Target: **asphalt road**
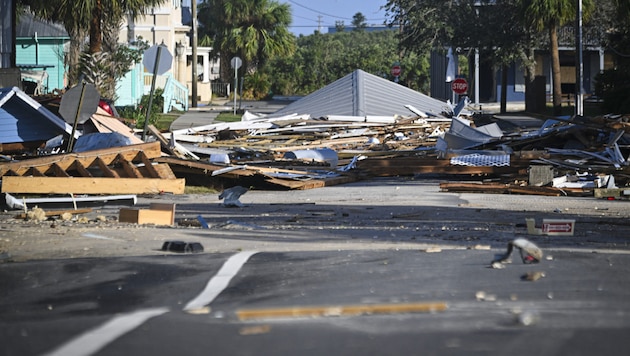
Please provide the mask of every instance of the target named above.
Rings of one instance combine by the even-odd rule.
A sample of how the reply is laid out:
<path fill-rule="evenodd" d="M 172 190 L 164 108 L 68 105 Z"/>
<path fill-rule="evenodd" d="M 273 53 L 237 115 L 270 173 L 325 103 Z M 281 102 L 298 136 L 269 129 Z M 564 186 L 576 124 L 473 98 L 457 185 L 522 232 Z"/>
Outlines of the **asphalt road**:
<path fill-rule="evenodd" d="M 395 251 L 332 251 L 277 253 L 202 254 L 44 261 L 3 265 L 0 271 L 0 336 L 3 355 L 339 355 L 411 354 L 416 355 L 593 355 L 623 355 L 630 345 L 627 334 L 630 329 L 630 255 L 557 251 L 539 264 L 522 264 L 517 258 L 503 269 L 488 268 L 493 251 L 450 250 L 433 253 L 407 250 Z M 535 281 L 521 279 L 527 272 L 544 272 L 545 276 Z M 364 310 L 354 316 L 352 306 L 363 306 Z"/>
<path fill-rule="evenodd" d="M 5 355 L 397 355 L 624 355 L 630 345 L 630 285 L 628 201 L 603 201 L 590 198 L 546 197 L 441 193 L 434 182 L 390 178 L 306 191 L 273 192 L 251 191 L 241 197 L 243 208 L 223 208 L 215 196 L 203 195 L 142 197 L 140 207 L 155 201 L 177 202 L 176 221 L 192 221 L 202 215 L 210 228 L 190 227 L 138 226 L 109 222 L 18 222 L 7 212 L 0 222 L 0 249 L 5 251 L 0 268 L 0 354 Z M 488 267 L 513 238 L 526 238 L 542 247 L 545 256 L 539 264 L 523 264 L 516 252 L 502 270 Z M 552 237 L 527 235 L 524 218 L 569 218 L 577 220 L 575 236 Z M 159 250 L 166 240 L 181 240 L 203 243 L 205 253 L 183 255 Z M 116 208 L 108 207 L 94 213 L 109 216 L 116 214 Z M 540 278 L 532 282 L 522 278 L 529 273 Z"/>

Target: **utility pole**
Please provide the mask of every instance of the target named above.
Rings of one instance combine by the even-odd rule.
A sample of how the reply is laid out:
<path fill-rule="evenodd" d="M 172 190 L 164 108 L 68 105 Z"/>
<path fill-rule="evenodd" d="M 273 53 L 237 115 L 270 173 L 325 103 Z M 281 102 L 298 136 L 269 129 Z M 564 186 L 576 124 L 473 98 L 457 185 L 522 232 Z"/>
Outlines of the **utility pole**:
<path fill-rule="evenodd" d="M 192 89 L 192 107 L 197 107 L 198 105 L 197 99 L 198 95 L 197 90 L 197 80 L 198 76 L 197 71 L 197 11 L 197 0 L 191 0 L 192 33 L 192 85 L 191 83 Z"/>
<path fill-rule="evenodd" d="M 583 95 L 584 91 L 583 84 L 583 56 L 582 27 L 582 0 L 577 0 L 576 13 L 576 89 L 575 87 L 576 95 L 576 110 L 575 112 L 576 116 L 583 116 Z"/>
<path fill-rule="evenodd" d="M 318 32 L 321 33 L 322 27 L 322 17 L 323 17 L 322 15 L 318 15 Z"/>

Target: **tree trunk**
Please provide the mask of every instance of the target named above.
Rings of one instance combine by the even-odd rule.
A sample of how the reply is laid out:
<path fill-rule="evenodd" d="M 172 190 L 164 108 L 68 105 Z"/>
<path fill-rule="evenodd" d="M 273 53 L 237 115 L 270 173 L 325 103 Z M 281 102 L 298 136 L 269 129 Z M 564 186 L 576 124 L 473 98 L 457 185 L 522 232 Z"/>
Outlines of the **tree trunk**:
<path fill-rule="evenodd" d="M 85 30 L 79 29 L 69 29 L 70 43 L 68 51 L 66 54 L 64 63 L 67 69 L 66 76 L 66 81 L 65 85 L 69 88 L 78 84 L 80 75 L 79 65 L 80 61 L 80 56 L 83 50 L 84 41 L 87 34 Z"/>
<path fill-rule="evenodd" d="M 553 115 L 558 116 L 562 115 L 562 98 L 561 79 L 558 42 L 557 31 L 557 27 L 555 23 L 554 23 L 549 26 L 550 44 L 550 51 L 552 63 L 552 70 L 553 92 Z"/>
<path fill-rule="evenodd" d="M 536 113 L 541 112 L 545 108 L 539 108 L 537 104 L 537 96 L 541 93 L 536 93 L 535 82 L 535 77 L 534 52 L 532 48 L 527 51 L 527 56 L 525 68 L 525 110 L 528 112 L 532 112 Z"/>
<path fill-rule="evenodd" d="M 90 22 L 90 42 L 89 53 L 94 54 L 102 51 L 102 33 L 101 29 L 102 13 L 102 5 L 101 0 L 96 0 L 94 7 L 92 11 L 92 18 Z"/>

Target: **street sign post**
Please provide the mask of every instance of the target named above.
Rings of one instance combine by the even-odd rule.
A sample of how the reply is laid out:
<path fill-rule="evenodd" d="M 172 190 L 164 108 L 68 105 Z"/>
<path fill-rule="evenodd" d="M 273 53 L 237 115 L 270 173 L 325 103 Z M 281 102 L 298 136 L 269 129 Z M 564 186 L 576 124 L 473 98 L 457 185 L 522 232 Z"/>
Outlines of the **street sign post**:
<path fill-rule="evenodd" d="M 451 84 L 452 91 L 459 95 L 467 93 L 468 89 L 468 85 L 467 81 L 463 78 L 456 78 Z"/>
<path fill-rule="evenodd" d="M 171 69 L 173 58 L 167 47 L 163 44 L 151 46 L 144 54 L 143 64 L 145 68 L 153 73 L 152 82 L 149 98 L 149 103 L 147 109 L 142 136 L 142 140 L 145 141 L 149 121 L 155 88 L 157 75 L 162 75 Z"/>
<path fill-rule="evenodd" d="M 234 109 L 234 116 L 236 113 L 236 100 L 238 81 L 238 68 L 242 65 L 242 61 L 240 57 L 233 57 L 230 62 L 231 65 L 234 69 L 234 74 L 235 78 L 234 81 L 234 106 L 233 111 Z"/>
<path fill-rule="evenodd" d="M 67 152 L 71 152 L 74 144 L 74 138 L 78 124 L 82 124 L 90 118 L 96 111 L 100 100 L 100 96 L 94 85 L 82 82 L 82 85 L 78 85 L 68 90 L 62 97 L 59 109 L 59 112 L 66 122 L 73 123 L 73 129 L 67 145 Z"/>

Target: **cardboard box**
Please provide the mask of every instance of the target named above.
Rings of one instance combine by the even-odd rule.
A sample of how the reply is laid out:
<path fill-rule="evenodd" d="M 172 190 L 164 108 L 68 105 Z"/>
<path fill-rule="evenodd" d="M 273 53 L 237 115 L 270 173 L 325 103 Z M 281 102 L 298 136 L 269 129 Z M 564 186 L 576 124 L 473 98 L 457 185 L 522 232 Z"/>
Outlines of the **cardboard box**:
<path fill-rule="evenodd" d="M 141 224 L 174 225 L 175 207 L 176 204 L 164 203 L 151 203 L 150 208 L 149 209 L 129 208 L 121 208 L 119 212 L 119 222 L 123 222 Z"/>

